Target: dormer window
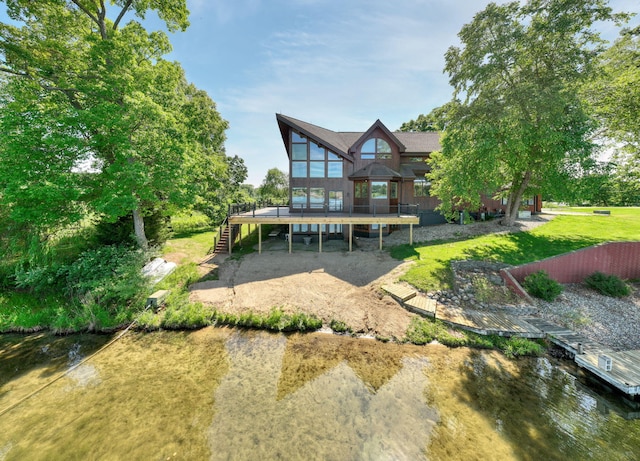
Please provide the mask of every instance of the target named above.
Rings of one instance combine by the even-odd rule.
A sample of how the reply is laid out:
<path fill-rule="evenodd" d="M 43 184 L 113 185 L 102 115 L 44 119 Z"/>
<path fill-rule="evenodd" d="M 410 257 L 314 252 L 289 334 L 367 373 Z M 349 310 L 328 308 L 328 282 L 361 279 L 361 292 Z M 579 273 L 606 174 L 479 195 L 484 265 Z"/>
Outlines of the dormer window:
<path fill-rule="evenodd" d="M 391 148 L 389 144 L 383 139 L 379 138 L 371 138 L 364 143 L 361 149 L 361 159 L 391 159 Z"/>

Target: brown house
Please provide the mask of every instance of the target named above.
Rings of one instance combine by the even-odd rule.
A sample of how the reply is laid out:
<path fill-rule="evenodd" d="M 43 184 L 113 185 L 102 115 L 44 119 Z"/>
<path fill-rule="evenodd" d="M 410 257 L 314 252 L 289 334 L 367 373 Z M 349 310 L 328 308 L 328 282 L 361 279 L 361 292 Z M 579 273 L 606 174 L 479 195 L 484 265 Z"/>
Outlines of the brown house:
<path fill-rule="evenodd" d="M 432 152 L 440 149 L 439 132 L 392 132 L 378 119 L 366 132 L 336 132 L 278 113 L 276 117 L 289 160 L 290 194 L 290 213 L 308 213 L 339 212 L 353 214 L 390 214 L 401 213 L 418 214 L 421 225 L 445 222 L 443 216 L 434 210 L 440 201 L 429 194 L 430 185 L 425 176 L 429 168 L 426 162 Z M 378 235 L 380 231 L 376 224 L 370 225 L 355 225 L 354 232 L 359 235 Z M 500 202 L 495 200 L 484 200 L 487 211 L 501 208 Z M 392 228 L 382 228 L 383 234 L 389 233 Z M 293 232 L 305 232 L 303 228 L 297 227 Z"/>

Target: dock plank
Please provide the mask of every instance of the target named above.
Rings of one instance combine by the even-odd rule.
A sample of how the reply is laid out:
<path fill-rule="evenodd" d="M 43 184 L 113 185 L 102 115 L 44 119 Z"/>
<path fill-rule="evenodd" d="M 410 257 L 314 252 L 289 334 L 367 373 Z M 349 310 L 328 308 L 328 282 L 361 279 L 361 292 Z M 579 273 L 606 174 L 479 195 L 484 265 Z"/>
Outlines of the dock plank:
<path fill-rule="evenodd" d="M 403 303 L 405 308 L 411 311 L 419 314 L 424 316 L 435 317 L 436 310 L 437 306 L 437 302 L 430 298 L 423 296 L 418 295 L 409 299 Z"/>
<path fill-rule="evenodd" d="M 389 284 L 387 285 L 382 285 L 382 289 L 398 300 L 404 302 L 410 299 L 415 297 L 418 293 L 416 291 L 403 285 L 397 284 Z"/>
<path fill-rule="evenodd" d="M 640 395 L 640 350 L 609 352 L 605 354 L 612 359 L 612 366 L 611 371 L 606 371 L 598 366 L 598 360 L 601 354 L 595 353 L 582 354 L 575 357 L 576 363 L 585 368 L 629 395 Z"/>
<path fill-rule="evenodd" d="M 436 318 L 451 324 L 484 335 L 516 336 L 530 338 L 541 338 L 545 336 L 543 331 L 514 315 L 486 312 L 442 306 L 437 309 L 436 314 Z"/>

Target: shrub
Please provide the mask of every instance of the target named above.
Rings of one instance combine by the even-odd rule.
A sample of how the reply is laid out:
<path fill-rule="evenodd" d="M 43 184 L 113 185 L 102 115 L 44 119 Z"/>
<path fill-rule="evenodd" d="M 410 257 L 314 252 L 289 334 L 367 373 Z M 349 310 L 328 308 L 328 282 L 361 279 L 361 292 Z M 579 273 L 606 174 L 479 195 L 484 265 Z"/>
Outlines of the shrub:
<path fill-rule="evenodd" d="M 625 283 L 625 282 L 615 275 L 609 275 L 599 272 L 595 272 L 587 277 L 584 281 L 589 287 L 596 290 L 602 294 L 613 297 L 621 297 L 629 295 L 631 291 L 629 287 Z"/>
<path fill-rule="evenodd" d="M 346 323 L 342 321 L 333 319 L 330 322 L 330 327 L 334 332 L 339 333 L 349 333 L 352 331 L 350 327 L 346 325 Z"/>
<path fill-rule="evenodd" d="M 213 316 L 214 324 L 223 324 L 248 328 L 263 328 L 269 330 L 282 332 L 297 331 L 311 331 L 316 330 L 322 327 L 322 320 L 313 315 L 309 315 L 299 312 L 291 314 L 287 314 L 280 308 L 274 308 L 267 314 L 262 314 L 251 312 L 247 312 L 237 315 L 219 312 L 214 312 Z"/>
<path fill-rule="evenodd" d="M 562 285 L 550 278 L 546 271 L 541 270 L 541 271 L 536 272 L 529 275 L 524 279 L 524 287 L 529 294 L 549 302 L 553 301 L 562 293 L 563 289 Z"/>
<path fill-rule="evenodd" d="M 69 266 L 61 270 L 66 271 L 67 293 L 71 296 L 80 299 L 84 304 L 91 303 L 115 310 L 119 307 L 134 305 L 142 306 L 146 295 L 147 281 L 140 271 L 146 259 L 145 253 L 139 250 L 123 246 L 105 246 L 83 252 L 78 259 Z"/>

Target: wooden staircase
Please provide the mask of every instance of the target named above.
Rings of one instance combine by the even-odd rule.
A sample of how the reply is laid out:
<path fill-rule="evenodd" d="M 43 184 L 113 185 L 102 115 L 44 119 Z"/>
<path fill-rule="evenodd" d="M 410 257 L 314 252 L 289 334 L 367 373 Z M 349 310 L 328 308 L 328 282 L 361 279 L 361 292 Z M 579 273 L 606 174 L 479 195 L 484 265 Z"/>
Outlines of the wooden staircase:
<path fill-rule="evenodd" d="M 229 250 L 228 248 L 229 244 L 229 226 L 222 226 L 218 235 L 218 238 L 216 242 L 214 250 L 214 254 L 228 254 Z"/>

